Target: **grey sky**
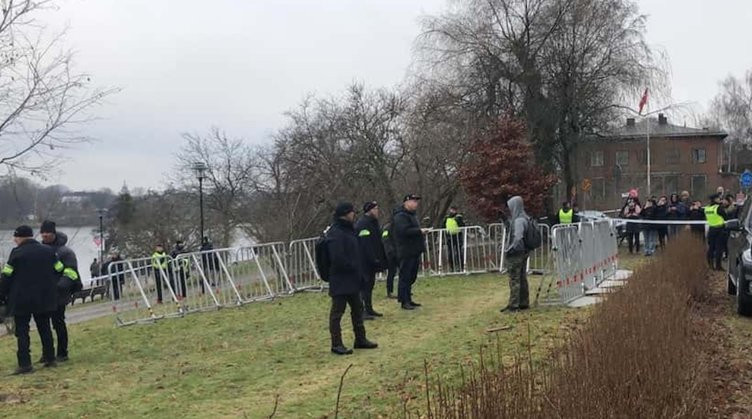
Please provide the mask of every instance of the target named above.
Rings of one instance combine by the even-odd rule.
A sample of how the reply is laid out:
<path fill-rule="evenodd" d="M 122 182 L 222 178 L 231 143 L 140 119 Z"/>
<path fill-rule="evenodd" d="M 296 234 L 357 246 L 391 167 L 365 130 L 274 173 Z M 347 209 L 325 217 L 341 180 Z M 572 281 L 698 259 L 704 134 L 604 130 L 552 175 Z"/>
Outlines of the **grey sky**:
<path fill-rule="evenodd" d="M 90 125 L 85 132 L 101 140 L 68 152 L 68 162 L 49 180 L 78 189 L 119 188 L 124 180 L 131 186 L 158 188 L 164 184 L 164 174 L 172 169 L 174 150 L 181 146 L 181 132 L 204 132 L 214 125 L 254 143 L 267 142 L 271 133 L 283 123 L 282 112 L 297 105 L 307 93 L 336 94 L 352 81 L 361 81 L 372 87 L 391 86 L 403 81 L 411 61 L 412 43 L 419 31 L 418 17 L 443 11 L 446 0 L 273 0 L 266 1 L 216 0 L 211 2 L 188 0 L 62 0 L 52 21 L 70 25 L 66 44 L 77 51 L 77 68 L 92 74 L 98 84 L 124 88 L 97 112 L 102 119 Z M 642 0 L 639 5 L 648 16 L 648 41 L 668 52 L 672 68 L 673 101 L 691 101 L 703 106 L 715 95 L 718 81 L 730 73 L 739 74 L 752 67 L 749 43 L 751 39 L 752 3 L 744 0 Z"/>

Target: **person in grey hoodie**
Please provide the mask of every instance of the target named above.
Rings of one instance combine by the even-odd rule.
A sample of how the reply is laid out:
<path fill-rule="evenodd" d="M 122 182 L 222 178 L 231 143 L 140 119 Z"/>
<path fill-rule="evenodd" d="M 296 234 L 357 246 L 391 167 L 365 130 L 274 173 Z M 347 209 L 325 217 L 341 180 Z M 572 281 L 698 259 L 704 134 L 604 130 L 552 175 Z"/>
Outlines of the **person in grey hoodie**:
<path fill-rule="evenodd" d="M 63 362 L 68 360 L 68 337 L 67 326 L 65 320 L 65 312 L 66 306 L 70 303 L 72 294 L 82 289 L 82 285 L 78 269 L 77 258 L 73 250 L 66 246 L 68 238 L 64 233 L 56 231 L 56 224 L 51 221 L 44 221 L 41 226 L 40 231 L 43 243 L 55 250 L 57 256 L 64 267 L 64 274 L 61 278 L 58 284 L 58 298 L 56 311 L 51 313 L 51 322 L 57 336 L 57 362 Z"/>
<path fill-rule="evenodd" d="M 524 204 L 523 199 L 519 196 L 514 196 L 506 203 L 510 213 L 509 223 L 511 230 L 509 246 L 507 247 L 505 264 L 507 264 L 510 281 L 510 289 L 509 302 L 507 306 L 501 309 L 501 312 L 512 312 L 529 309 L 529 296 L 528 283 L 526 275 L 528 252 L 524 242 L 525 230 L 528 226 L 529 218 L 524 209 Z"/>

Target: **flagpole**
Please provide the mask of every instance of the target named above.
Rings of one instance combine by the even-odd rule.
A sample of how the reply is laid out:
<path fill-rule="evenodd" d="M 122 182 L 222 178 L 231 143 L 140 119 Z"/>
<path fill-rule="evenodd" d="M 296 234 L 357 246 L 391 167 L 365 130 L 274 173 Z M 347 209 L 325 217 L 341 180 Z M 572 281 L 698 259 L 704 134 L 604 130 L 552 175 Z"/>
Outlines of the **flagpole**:
<path fill-rule="evenodd" d="M 647 199 L 649 199 L 651 195 L 651 163 L 650 140 L 650 131 L 649 110 L 649 106 L 646 101 L 646 114 L 645 118 L 646 124 L 646 142 L 647 152 L 646 150 L 647 158 Z"/>

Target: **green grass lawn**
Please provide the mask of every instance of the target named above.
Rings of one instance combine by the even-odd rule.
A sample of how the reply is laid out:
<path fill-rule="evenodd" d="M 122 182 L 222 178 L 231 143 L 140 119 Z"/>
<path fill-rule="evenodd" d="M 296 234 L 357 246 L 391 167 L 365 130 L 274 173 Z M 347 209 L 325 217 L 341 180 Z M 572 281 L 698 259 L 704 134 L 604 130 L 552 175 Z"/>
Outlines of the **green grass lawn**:
<path fill-rule="evenodd" d="M 340 410 L 342 417 L 399 416 L 403 399 L 412 399 L 407 406 L 423 408 L 424 361 L 428 362 L 430 374 L 455 383 L 459 378 L 459 366 L 476 362 L 481 346 L 495 350 L 497 340 L 504 355 L 510 357 L 526 350 L 529 328 L 534 358 L 547 354 L 569 326 L 586 315 L 588 311 L 554 307 L 540 307 L 523 314 L 503 315 L 497 311 L 508 299 L 507 279 L 496 275 L 418 279 L 414 298 L 425 306 L 412 312 L 399 310 L 396 301 L 384 298 L 384 283 L 377 284 L 375 306 L 386 316 L 366 324 L 369 338 L 379 343 L 380 348 L 344 357 L 329 354 L 328 318 L 329 298 L 320 293 L 304 293 L 270 302 L 253 303 L 242 307 L 160 321 L 154 324 L 114 328 L 111 317 L 71 326 L 71 361 L 55 369 L 41 369 L 25 377 L 5 377 L 0 388 L 0 416 L 21 417 L 269 417 L 278 395 L 277 417 L 320 417 L 333 414 L 340 377 L 349 364 L 353 365 L 345 379 Z M 15 366 L 15 338 L 0 338 L 0 366 L 9 373 Z M 353 343 L 348 313 L 342 323 L 347 346 Z M 41 354 L 37 335 L 32 337 L 33 359 Z M 510 330 L 488 333 L 487 327 L 510 325 Z M 531 276 L 531 299 L 540 277 Z"/>

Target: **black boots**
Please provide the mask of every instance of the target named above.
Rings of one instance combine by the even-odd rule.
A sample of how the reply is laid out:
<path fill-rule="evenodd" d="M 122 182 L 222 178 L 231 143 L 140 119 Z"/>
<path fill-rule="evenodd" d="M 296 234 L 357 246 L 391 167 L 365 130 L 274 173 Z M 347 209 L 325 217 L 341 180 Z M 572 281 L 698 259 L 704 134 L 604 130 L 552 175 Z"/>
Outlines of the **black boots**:
<path fill-rule="evenodd" d="M 415 307 L 409 303 L 402 303 L 401 306 L 402 309 L 407 310 L 415 310 Z"/>
<path fill-rule="evenodd" d="M 354 344 L 354 348 L 357 349 L 374 349 L 378 347 L 378 343 L 372 342 L 364 338 L 361 341 L 357 340 Z"/>
<path fill-rule="evenodd" d="M 19 375 L 28 374 L 33 372 L 33 367 L 29 365 L 30 366 L 20 367 L 16 368 L 12 375 Z"/>
<path fill-rule="evenodd" d="M 353 353 L 353 350 L 347 348 L 342 345 L 337 345 L 339 346 L 334 346 L 331 348 L 331 352 L 337 355 L 348 355 Z"/>

